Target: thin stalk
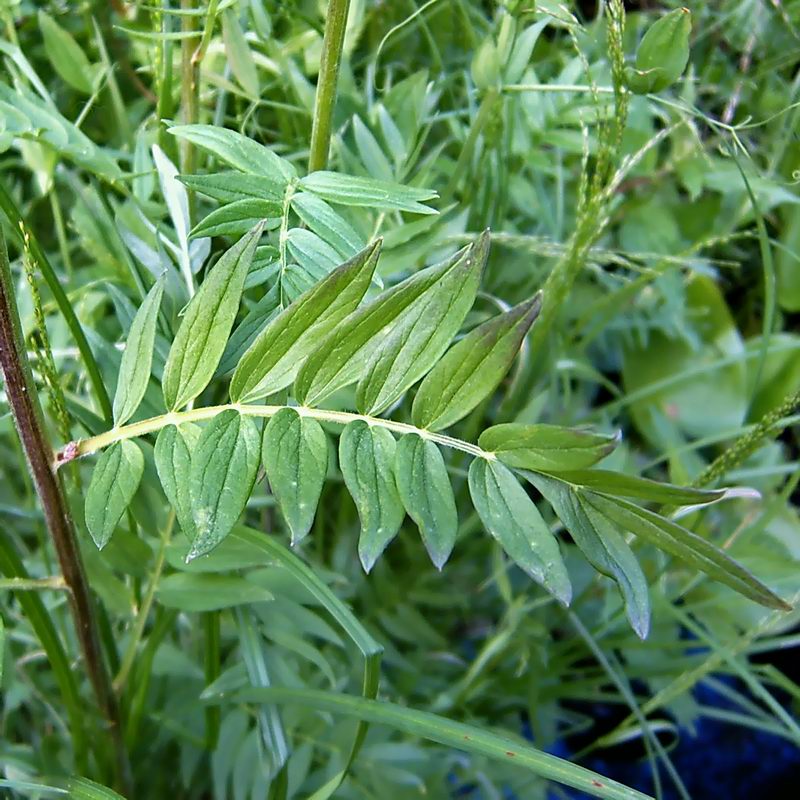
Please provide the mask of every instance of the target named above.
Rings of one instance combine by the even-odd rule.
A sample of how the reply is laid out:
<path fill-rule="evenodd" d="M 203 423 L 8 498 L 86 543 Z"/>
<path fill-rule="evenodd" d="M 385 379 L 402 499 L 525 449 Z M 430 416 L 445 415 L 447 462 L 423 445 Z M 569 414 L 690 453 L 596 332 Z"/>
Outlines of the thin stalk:
<path fill-rule="evenodd" d="M 199 64 L 195 63 L 193 58 L 195 50 L 194 38 L 190 34 L 198 30 L 196 15 L 186 14 L 181 17 L 181 32 L 187 36 L 182 40 L 181 51 L 181 117 L 183 124 L 192 124 L 197 123 L 199 115 Z M 194 145 L 186 139 L 182 139 L 180 145 L 180 152 L 181 172 L 185 174 L 193 174 L 195 170 L 195 152 Z M 181 9 L 188 11 L 193 10 L 195 6 L 195 0 L 181 0 Z"/>
<path fill-rule="evenodd" d="M 92 454 L 117 442 L 156 432 L 169 425 L 176 425 L 207 420 L 226 410 L 234 410 L 245 416 L 270 418 L 288 405 L 246 405 L 233 403 L 193 409 L 180 412 L 172 412 L 112 429 L 96 436 L 72 442 L 56 454 L 53 466 L 55 469 L 77 458 Z M 443 434 L 436 433 L 402 422 L 343 411 L 290 406 L 299 414 L 319 421 L 342 425 L 358 420 L 364 421 L 371 426 L 381 427 L 398 434 L 412 433 L 441 445 L 467 453 L 473 456 L 494 460 L 496 456 L 471 443 Z"/>
<path fill-rule="evenodd" d="M 221 675 L 221 638 L 220 611 L 211 611 L 203 614 L 203 625 L 205 636 L 204 670 L 206 685 L 211 685 Z M 207 707 L 205 711 L 205 740 L 206 748 L 210 753 L 216 749 L 219 737 L 221 718 L 221 710 L 219 706 L 215 709 Z"/>
<path fill-rule="evenodd" d="M 100 708 L 108 723 L 115 752 L 118 782 L 125 791 L 131 787 L 131 773 L 126 751 L 123 745 L 119 709 L 103 659 L 93 604 L 77 544 L 74 527 L 60 481 L 52 467 L 52 448 L 47 437 L 43 417 L 25 348 L 4 236 L 0 230 L 0 367 L 4 375 L 6 395 L 26 457 L 47 526 L 57 554 L 64 580 L 70 590 L 69 600 L 77 635 L 88 674 Z"/>
<path fill-rule="evenodd" d="M 336 99 L 338 78 L 350 0 L 330 0 L 327 11 L 312 127 L 308 172 L 325 169 L 327 165 L 331 137 L 333 113 Z"/>
<path fill-rule="evenodd" d="M 66 590 L 68 588 L 62 576 L 52 576 L 52 577 L 37 579 L 32 579 L 20 577 L 15 577 L 0 579 L 0 591 L 30 591 L 53 590 Z"/>

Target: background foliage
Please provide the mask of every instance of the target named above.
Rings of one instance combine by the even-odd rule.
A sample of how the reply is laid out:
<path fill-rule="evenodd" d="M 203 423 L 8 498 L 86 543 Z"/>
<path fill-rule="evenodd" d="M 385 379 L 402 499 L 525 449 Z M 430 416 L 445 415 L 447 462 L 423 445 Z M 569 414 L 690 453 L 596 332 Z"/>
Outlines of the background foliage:
<path fill-rule="evenodd" d="M 463 332 L 529 299 L 544 285 L 544 308 L 511 372 L 452 432 L 470 443 L 499 422 L 587 427 L 622 439 L 602 468 L 686 486 L 701 477 L 759 490 L 688 514 L 680 522 L 730 553 L 790 603 L 798 591 L 797 445 L 793 397 L 800 384 L 796 316 L 800 308 L 797 109 L 800 3 L 693 2 L 690 63 L 676 83 L 633 87 L 652 94 L 619 95 L 620 65 L 642 69 L 635 52 L 648 25 L 676 4 L 629 3 L 623 37 L 595 4 L 353 1 L 346 27 L 329 167 L 339 175 L 307 177 L 326 4 L 314 2 L 52 3 L 2 0 L 1 197 L 22 319 L 53 442 L 61 446 L 194 400 L 199 408 L 227 402 L 228 377 L 260 327 L 378 235 L 384 239 L 369 298 L 443 260 L 490 228 L 492 249 Z M 559 508 L 542 475 L 528 492 L 558 536 L 573 587 L 572 605 L 565 609 L 505 557 L 471 505 L 464 453 L 445 453 L 459 515 L 456 546 L 441 572 L 432 564 L 410 518 L 368 576 L 360 563 L 357 477 L 339 468 L 326 421 L 329 451 L 315 523 L 282 516 L 279 463 L 258 476 L 245 513 L 221 547 L 187 565 L 181 498 L 165 501 L 156 438 L 141 438 L 125 463 L 144 478 L 110 520 L 112 484 L 96 490 L 98 518 L 83 513 L 96 459 L 80 459 L 62 470 L 97 608 L 104 650 L 122 708 L 135 797 L 438 797 L 567 796 L 534 760 L 494 757 L 501 731 L 512 753 L 527 743 L 611 774 L 617 761 L 645 761 L 647 769 L 624 777 L 655 797 L 708 796 L 679 748 L 711 719 L 798 748 L 798 677 L 778 655 L 796 644 L 796 614 L 762 608 L 638 538 L 631 541 L 648 586 L 653 621 L 645 641 L 628 625 L 616 585 L 591 568 L 542 496 Z M 0 405 L 3 691 L 1 761 L 10 796 L 38 796 L 35 784 L 84 798 L 101 789 L 65 777 L 78 775 L 121 788 L 80 663 L 63 587 L 45 584 L 58 571 L 7 406 Z M 168 356 L 191 294 L 230 247 L 261 218 L 268 228 L 243 279 L 243 302 L 213 382 L 196 390 L 169 379 Z M 268 161 L 276 192 L 260 183 L 256 198 L 241 187 L 254 158 L 263 171 L 264 150 L 224 146 L 182 123 L 203 123 L 240 132 L 281 158 Z M 133 375 L 142 359 L 124 362 L 134 340 L 153 362 L 137 380 L 144 398 L 113 396 L 119 373 Z M 404 709 L 435 713 L 487 736 L 462 752 L 452 747 L 471 734 Z M 418 421 L 412 397 L 390 399 L 392 420 Z M 352 411 L 360 401 L 351 387 L 336 395 L 329 407 Z M 366 733 L 355 719 L 374 721 L 353 764 L 350 746 Z M 92 360 L 81 354 L 73 320 L 79 320 Z M 387 194 L 355 177 L 401 184 Z M 132 322 L 148 296 L 150 324 Z M 41 638 L 48 625 L 65 662 Z M 296 175 L 303 189 L 288 199 L 284 187 Z M 23 569 L 33 589 L 15 586 Z"/>

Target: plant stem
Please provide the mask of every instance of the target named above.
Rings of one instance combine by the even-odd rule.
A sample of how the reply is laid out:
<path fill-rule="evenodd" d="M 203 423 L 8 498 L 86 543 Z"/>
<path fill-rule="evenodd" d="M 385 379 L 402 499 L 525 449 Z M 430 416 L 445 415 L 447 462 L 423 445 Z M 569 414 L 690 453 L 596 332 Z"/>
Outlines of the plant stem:
<path fill-rule="evenodd" d="M 325 169 L 327 165 L 330 143 L 333 113 L 336 99 L 338 78 L 349 6 L 349 0 L 330 0 L 326 18 L 323 45 L 317 86 L 311 138 L 308 172 Z"/>
<path fill-rule="evenodd" d="M 474 444 L 449 436 L 432 432 L 406 423 L 349 412 L 282 405 L 246 405 L 233 403 L 164 414 L 110 430 L 102 434 L 70 443 L 55 455 L 54 469 L 77 458 L 91 454 L 120 441 L 135 438 L 158 431 L 163 427 L 207 420 L 226 410 L 235 410 L 243 415 L 264 418 L 272 417 L 285 407 L 291 407 L 301 415 L 323 422 L 345 425 L 353 421 L 362 420 L 373 426 L 382 427 L 400 435 L 412 433 L 441 445 L 462 451 L 474 456 L 493 460 L 495 456 Z"/>
<path fill-rule="evenodd" d="M 42 412 L 25 349 L 4 237 L 0 230 L 0 366 L 4 377 L 6 394 L 42 508 L 46 524 L 56 551 L 65 583 L 70 589 L 69 598 L 78 640 L 82 651 L 86 668 L 100 708 L 108 723 L 115 752 L 118 782 L 125 791 L 131 787 L 130 765 L 122 741 L 119 709 L 102 656 L 98 631 L 91 597 L 78 547 L 73 524 L 60 481 L 52 467 L 52 448 L 46 436 Z"/>
<path fill-rule="evenodd" d="M 52 590 L 64 590 L 68 588 L 62 576 L 47 577 L 49 578 L 34 579 L 15 577 L 0 579 L 0 591 L 29 591 Z"/>

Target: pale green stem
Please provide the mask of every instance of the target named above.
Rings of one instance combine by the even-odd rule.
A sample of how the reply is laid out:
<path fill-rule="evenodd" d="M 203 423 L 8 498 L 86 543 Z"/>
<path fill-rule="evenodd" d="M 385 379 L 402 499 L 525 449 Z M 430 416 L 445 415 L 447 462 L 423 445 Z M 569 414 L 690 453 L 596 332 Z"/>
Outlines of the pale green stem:
<path fill-rule="evenodd" d="M 381 427 L 400 435 L 411 433 L 439 444 L 478 457 L 494 460 L 495 456 L 476 445 L 444 434 L 435 433 L 406 423 L 349 412 L 282 405 L 248 405 L 232 403 L 177 412 L 172 412 L 113 429 L 93 437 L 72 442 L 56 455 L 54 466 L 56 468 L 74 459 L 94 453 L 118 442 L 153 433 L 169 425 L 177 425 L 211 419 L 225 410 L 234 410 L 245 416 L 271 418 L 284 408 L 291 407 L 299 414 L 319 421 L 342 425 L 359 420 L 366 422 L 369 426 Z"/>
<path fill-rule="evenodd" d="M 51 577 L 39 579 L 13 578 L 0 579 L 0 591 L 26 591 L 49 590 L 66 590 L 69 588 L 61 575 Z"/>
<path fill-rule="evenodd" d="M 540 92 L 545 93 L 569 92 L 570 93 L 589 93 L 614 94 L 614 87 L 592 87 L 591 85 L 575 84 L 555 84 L 529 83 L 527 84 L 511 84 L 502 86 L 502 92 L 515 93 Z"/>

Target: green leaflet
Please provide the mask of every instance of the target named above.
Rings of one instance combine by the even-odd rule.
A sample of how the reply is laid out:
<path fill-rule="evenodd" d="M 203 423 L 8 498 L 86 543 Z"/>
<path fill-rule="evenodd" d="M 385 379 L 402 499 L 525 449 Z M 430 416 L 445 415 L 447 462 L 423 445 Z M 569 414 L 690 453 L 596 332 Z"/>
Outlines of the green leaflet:
<path fill-rule="evenodd" d="M 260 220 L 281 216 L 281 206 L 279 202 L 269 199 L 244 198 L 227 204 L 211 212 L 191 230 L 189 238 L 198 238 L 225 235 L 241 235 L 253 228 Z"/>
<path fill-rule="evenodd" d="M 511 467 L 550 471 L 577 469 L 592 466 L 614 450 L 619 440 L 619 436 L 607 436 L 586 431 L 545 424 L 534 424 L 530 425 L 510 423 L 493 426 L 482 433 L 479 439 L 479 446 L 486 451 L 494 453 L 500 461 Z"/>
<path fill-rule="evenodd" d="M 397 488 L 405 510 L 418 526 L 424 544 L 434 564 L 440 571 L 448 559 L 455 543 L 458 526 L 458 515 L 452 488 L 443 457 L 437 445 L 415 434 L 406 434 L 397 443 L 395 458 L 395 472 Z"/>
<path fill-rule="evenodd" d="M 291 542 L 294 546 L 305 537 L 311 529 L 327 471 L 328 445 L 324 431 L 316 420 L 302 416 L 294 409 L 284 408 L 271 418 L 265 428 L 263 440 L 262 458 L 270 485 L 291 532 Z"/>
<path fill-rule="evenodd" d="M 182 322 L 170 350 L 163 374 L 163 394 L 168 409 L 175 410 L 183 406 L 198 395 L 210 381 L 222 355 L 239 307 L 240 298 L 253 254 L 263 229 L 259 224 L 255 229 L 226 252 L 208 274 L 197 293 L 187 306 Z"/>
<path fill-rule="evenodd" d="M 131 418 L 139 406 L 145 394 L 151 373 L 153 351 L 159 310 L 164 288 L 163 279 L 154 284 L 134 317 L 120 365 L 116 390 L 113 403 L 113 415 L 115 426 L 121 426 Z"/>
<path fill-rule="evenodd" d="M 144 471 L 144 461 L 142 453 L 137 444 L 131 440 L 123 440 L 112 445 L 101 454 L 94 469 L 85 500 L 85 518 L 87 527 L 97 547 L 101 549 L 108 543 L 116 527 L 136 493 Z"/>
<path fill-rule="evenodd" d="M 711 543 L 674 522 L 619 498 L 609 498 L 587 491 L 584 496 L 586 502 L 626 530 L 653 544 L 743 595 L 767 607 L 790 610 L 789 606 L 749 572 L 746 568 Z"/>
<path fill-rule="evenodd" d="M 168 500 L 175 510 L 178 523 L 185 534 L 190 540 L 194 539 L 195 533 L 191 505 L 189 476 L 191 469 L 192 453 L 200 436 L 200 427 L 190 424 L 178 426 L 168 425 L 160 430 L 155 443 L 154 454 L 155 463 L 159 478 Z"/>
<path fill-rule="evenodd" d="M 301 403 L 314 406 L 335 391 L 358 379 L 365 369 L 372 355 L 385 339 L 386 329 L 402 325 L 406 311 L 410 313 L 414 303 L 427 292 L 434 289 L 443 276 L 459 262 L 465 251 L 462 250 L 446 262 L 425 269 L 380 294 L 368 304 L 355 311 L 313 350 L 299 371 L 295 384 L 295 395 Z"/>
<path fill-rule="evenodd" d="M 462 418 L 495 389 L 509 369 L 527 332 L 537 317 L 541 306 L 541 295 L 537 294 L 534 298 L 519 304 L 503 314 L 493 318 L 477 327 L 452 347 L 424 379 L 415 397 L 412 411 L 415 426 L 435 431 L 449 427 Z"/>
<path fill-rule="evenodd" d="M 435 191 L 367 178 L 344 175 L 328 171 L 316 171 L 298 181 L 302 189 L 318 196 L 334 204 L 369 207 L 387 210 L 399 210 L 422 214 L 437 214 L 437 211 L 421 203 L 439 196 Z"/>
<path fill-rule="evenodd" d="M 69 33 L 55 22 L 51 16 L 40 10 L 38 14 L 38 25 L 42 35 L 46 54 L 49 60 L 56 71 L 65 82 L 81 93 L 89 95 L 93 90 L 94 70 L 83 50 Z"/>
<path fill-rule="evenodd" d="M 212 125 L 192 124 L 173 126 L 167 130 L 175 136 L 191 142 L 214 155 L 219 159 L 238 170 L 256 175 L 262 175 L 283 186 L 296 177 L 297 173 L 292 164 L 276 155 L 272 150 L 237 132 Z"/>
<path fill-rule="evenodd" d="M 248 402 L 286 387 L 293 381 L 304 360 L 322 338 L 327 334 L 358 305 L 370 284 L 378 260 L 381 244 L 380 239 L 340 266 L 324 279 L 301 295 L 282 313 L 266 326 L 256 338 L 237 366 L 231 382 L 230 394 L 233 402 Z"/>
<path fill-rule="evenodd" d="M 315 233 L 335 248 L 341 256 L 348 258 L 352 256 L 364 247 L 363 239 L 351 225 L 326 202 L 312 194 L 305 192 L 298 192 L 292 196 L 291 203 L 293 209 L 304 223 Z"/>
<path fill-rule="evenodd" d="M 615 580 L 624 599 L 627 616 L 632 628 L 640 638 L 645 639 L 649 630 L 650 610 L 647 581 L 635 556 L 616 524 L 606 516 L 583 500 L 581 492 L 551 477 L 527 471 L 522 474 L 546 499 L 588 561 L 601 573 Z"/>
<path fill-rule="evenodd" d="M 231 71 L 238 82 L 251 97 L 257 98 L 260 94 L 260 87 L 258 75 L 253 56 L 249 48 L 236 11 L 229 7 L 222 13 L 222 34 L 225 51 Z"/>
<path fill-rule="evenodd" d="M 689 38 L 691 30 L 691 12 L 686 8 L 678 8 L 666 14 L 651 25 L 643 37 L 636 54 L 635 66 L 626 68 L 625 79 L 630 89 L 637 94 L 644 94 L 661 91 L 676 81 L 681 75 L 686 67 L 689 57 Z"/>
<path fill-rule="evenodd" d="M 189 479 L 192 513 L 195 529 L 195 537 L 187 557 L 187 562 L 212 550 L 232 529 L 244 509 L 254 485 L 260 456 L 260 437 L 258 429 L 251 417 L 243 416 L 233 409 L 226 409 L 212 419 L 202 432 L 192 455 Z"/>
<path fill-rule="evenodd" d="M 288 231 L 286 241 L 288 252 L 297 263 L 312 275 L 321 277 L 330 272 L 341 263 L 341 259 L 337 251 L 316 234 L 301 228 L 294 228 Z"/>
<path fill-rule="evenodd" d="M 541 468 L 545 471 L 551 471 L 561 480 L 576 486 L 589 488 L 598 493 L 608 495 L 642 499 L 656 503 L 676 505 L 691 505 L 713 503 L 726 495 L 726 489 L 708 490 L 677 486 L 648 479 L 607 470 L 595 469 L 552 470 L 548 468 Z"/>
<path fill-rule="evenodd" d="M 68 780 L 67 785 L 70 800 L 126 800 L 121 795 L 107 787 L 85 778 L 81 777 L 73 777 Z"/>
<path fill-rule="evenodd" d="M 346 486 L 354 500 L 358 511 L 361 527 L 358 549 L 361 562 L 365 571 L 369 572 L 386 547 L 398 532 L 405 514 L 396 486 L 394 473 L 395 441 L 391 433 L 384 428 L 369 426 L 364 420 L 357 420 L 347 425 L 341 435 L 339 448 L 340 466 Z"/>
<path fill-rule="evenodd" d="M 266 176 L 231 171 L 204 175 L 178 175 L 177 179 L 188 188 L 224 203 L 231 203 L 246 199 L 259 200 L 266 200 L 281 203 L 283 198 L 284 188 L 283 184 L 274 181 Z"/>
<path fill-rule="evenodd" d="M 572 592 L 569 578 L 555 538 L 534 504 L 509 469 L 498 462 L 476 457 L 470 466 L 468 481 L 473 504 L 487 530 L 501 545 L 506 554 L 520 567 L 564 605 L 569 605 Z"/>
<path fill-rule="evenodd" d="M 374 351 L 357 388 L 356 405 L 363 414 L 378 415 L 400 398 L 409 387 L 436 364 L 461 326 L 475 299 L 489 250 L 489 232 L 480 237 L 428 292 L 420 297 Z"/>
<path fill-rule="evenodd" d="M 271 601 L 274 597 L 269 590 L 241 576 L 182 572 L 169 575 L 160 580 L 156 596 L 160 604 L 166 607 L 188 612 L 202 612 L 222 609 L 250 603 Z"/>

